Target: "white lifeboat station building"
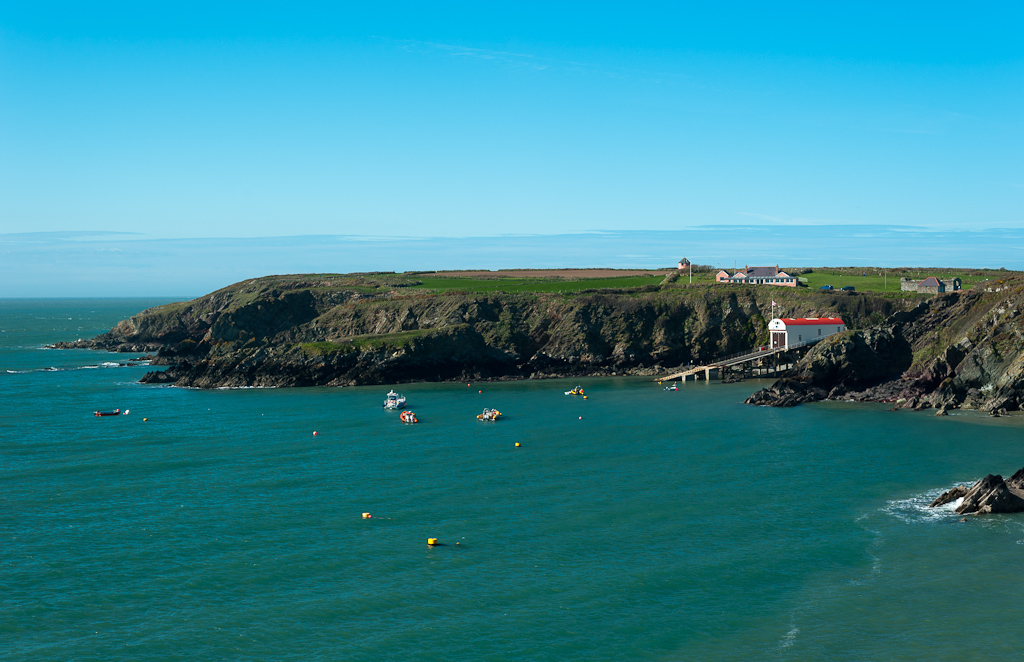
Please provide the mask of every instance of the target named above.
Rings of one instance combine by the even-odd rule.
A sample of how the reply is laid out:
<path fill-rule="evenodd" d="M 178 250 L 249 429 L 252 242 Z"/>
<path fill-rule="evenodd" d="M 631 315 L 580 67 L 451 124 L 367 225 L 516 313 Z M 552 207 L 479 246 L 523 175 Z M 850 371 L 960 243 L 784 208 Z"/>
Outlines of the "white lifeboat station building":
<path fill-rule="evenodd" d="M 780 348 L 784 349 L 816 341 L 828 336 L 845 331 L 845 323 L 839 318 L 777 318 L 770 321 L 768 327 L 770 334 L 772 349 Z"/>

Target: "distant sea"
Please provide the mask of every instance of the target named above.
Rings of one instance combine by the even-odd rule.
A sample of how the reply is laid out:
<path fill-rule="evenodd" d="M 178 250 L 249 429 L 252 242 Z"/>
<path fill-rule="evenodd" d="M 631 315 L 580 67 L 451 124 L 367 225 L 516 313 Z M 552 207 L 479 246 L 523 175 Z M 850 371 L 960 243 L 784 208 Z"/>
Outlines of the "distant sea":
<path fill-rule="evenodd" d="M 193 298 L 246 279 L 275 274 L 468 269 L 570 268 L 599 267 L 622 268 L 671 268 L 684 256 L 694 263 L 729 269 L 758 264 L 788 267 L 855 266 L 885 268 L 904 267 L 991 268 L 1024 269 L 1021 247 L 1024 231 L 1018 228 L 951 229 L 877 225 L 788 225 L 768 221 L 751 226 L 705 226 L 667 230 L 591 232 L 554 235 L 512 235 L 489 231 L 480 237 L 306 236 L 229 238 L 152 238 L 141 235 L 107 232 L 0 233 L 0 297 L 93 296 L 132 296 L 154 294 Z"/>
<path fill-rule="evenodd" d="M 968 413 L 943 418 L 863 404 L 831 403 L 784 409 L 753 408 L 741 402 L 762 383 L 688 383 L 675 393 L 636 377 L 581 380 L 589 399 L 563 395 L 576 381 L 400 385 L 421 423 L 408 427 L 380 406 L 389 387 L 201 391 L 137 384 L 149 367 L 120 365 L 132 356 L 90 351 L 41 349 L 44 343 L 92 336 L 160 300 L 0 300 L 0 660 L 532 660 L 925 660 L 1018 659 L 1023 649 L 1024 517 L 967 518 L 925 506 L 951 485 L 1024 467 L 1024 429 L 1019 418 L 991 419 Z M 497 407 L 507 416 L 495 424 L 475 420 L 482 407 Z M 95 418 L 93 410 L 129 410 L 129 415 Z"/>

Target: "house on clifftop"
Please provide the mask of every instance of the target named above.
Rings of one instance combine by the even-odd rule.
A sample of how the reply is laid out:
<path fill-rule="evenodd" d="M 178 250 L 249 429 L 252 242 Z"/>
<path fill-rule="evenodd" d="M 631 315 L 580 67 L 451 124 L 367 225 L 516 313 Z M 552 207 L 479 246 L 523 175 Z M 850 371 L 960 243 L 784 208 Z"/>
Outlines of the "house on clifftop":
<path fill-rule="evenodd" d="M 788 274 L 776 266 L 756 267 L 745 266 L 744 270 L 738 271 L 732 275 L 723 270 L 718 273 L 715 279 L 717 283 L 771 285 L 793 287 L 797 287 L 798 283 L 797 278 Z"/>

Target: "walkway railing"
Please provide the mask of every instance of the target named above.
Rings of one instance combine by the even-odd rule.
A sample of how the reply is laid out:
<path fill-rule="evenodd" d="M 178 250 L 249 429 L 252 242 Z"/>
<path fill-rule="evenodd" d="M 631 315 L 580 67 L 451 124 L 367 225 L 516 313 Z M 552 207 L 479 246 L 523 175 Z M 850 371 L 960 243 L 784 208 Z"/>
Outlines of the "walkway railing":
<path fill-rule="evenodd" d="M 742 352 L 718 358 L 699 366 L 692 364 L 688 366 L 679 368 L 669 376 L 658 378 L 654 381 L 663 381 L 667 379 L 671 379 L 684 373 L 693 373 L 701 370 L 722 367 L 726 367 L 748 362 L 814 344 L 829 336 L 822 336 L 781 347 L 775 348 L 764 346 L 758 350 Z"/>

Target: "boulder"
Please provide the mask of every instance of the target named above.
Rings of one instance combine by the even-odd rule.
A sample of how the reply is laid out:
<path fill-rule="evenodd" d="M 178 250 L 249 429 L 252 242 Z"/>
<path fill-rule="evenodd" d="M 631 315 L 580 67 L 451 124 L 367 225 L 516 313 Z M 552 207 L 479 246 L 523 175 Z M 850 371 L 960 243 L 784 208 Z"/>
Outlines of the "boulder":
<path fill-rule="evenodd" d="M 958 485 L 943 493 L 930 504 L 930 507 L 936 507 L 950 503 L 951 503 L 964 496 L 968 493 L 969 489 L 966 485 Z"/>
<path fill-rule="evenodd" d="M 1024 493 L 1018 487 L 1011 488 L 1001 476 L 989 474 L 974 485 L 963 497 L 963 502 L 955 511 L 959 514 L 976 514 L 1024 512 Z M 1015 485 L 1024 479 L 1022 472 L 1017 472 L 1011 479 Z"/>

